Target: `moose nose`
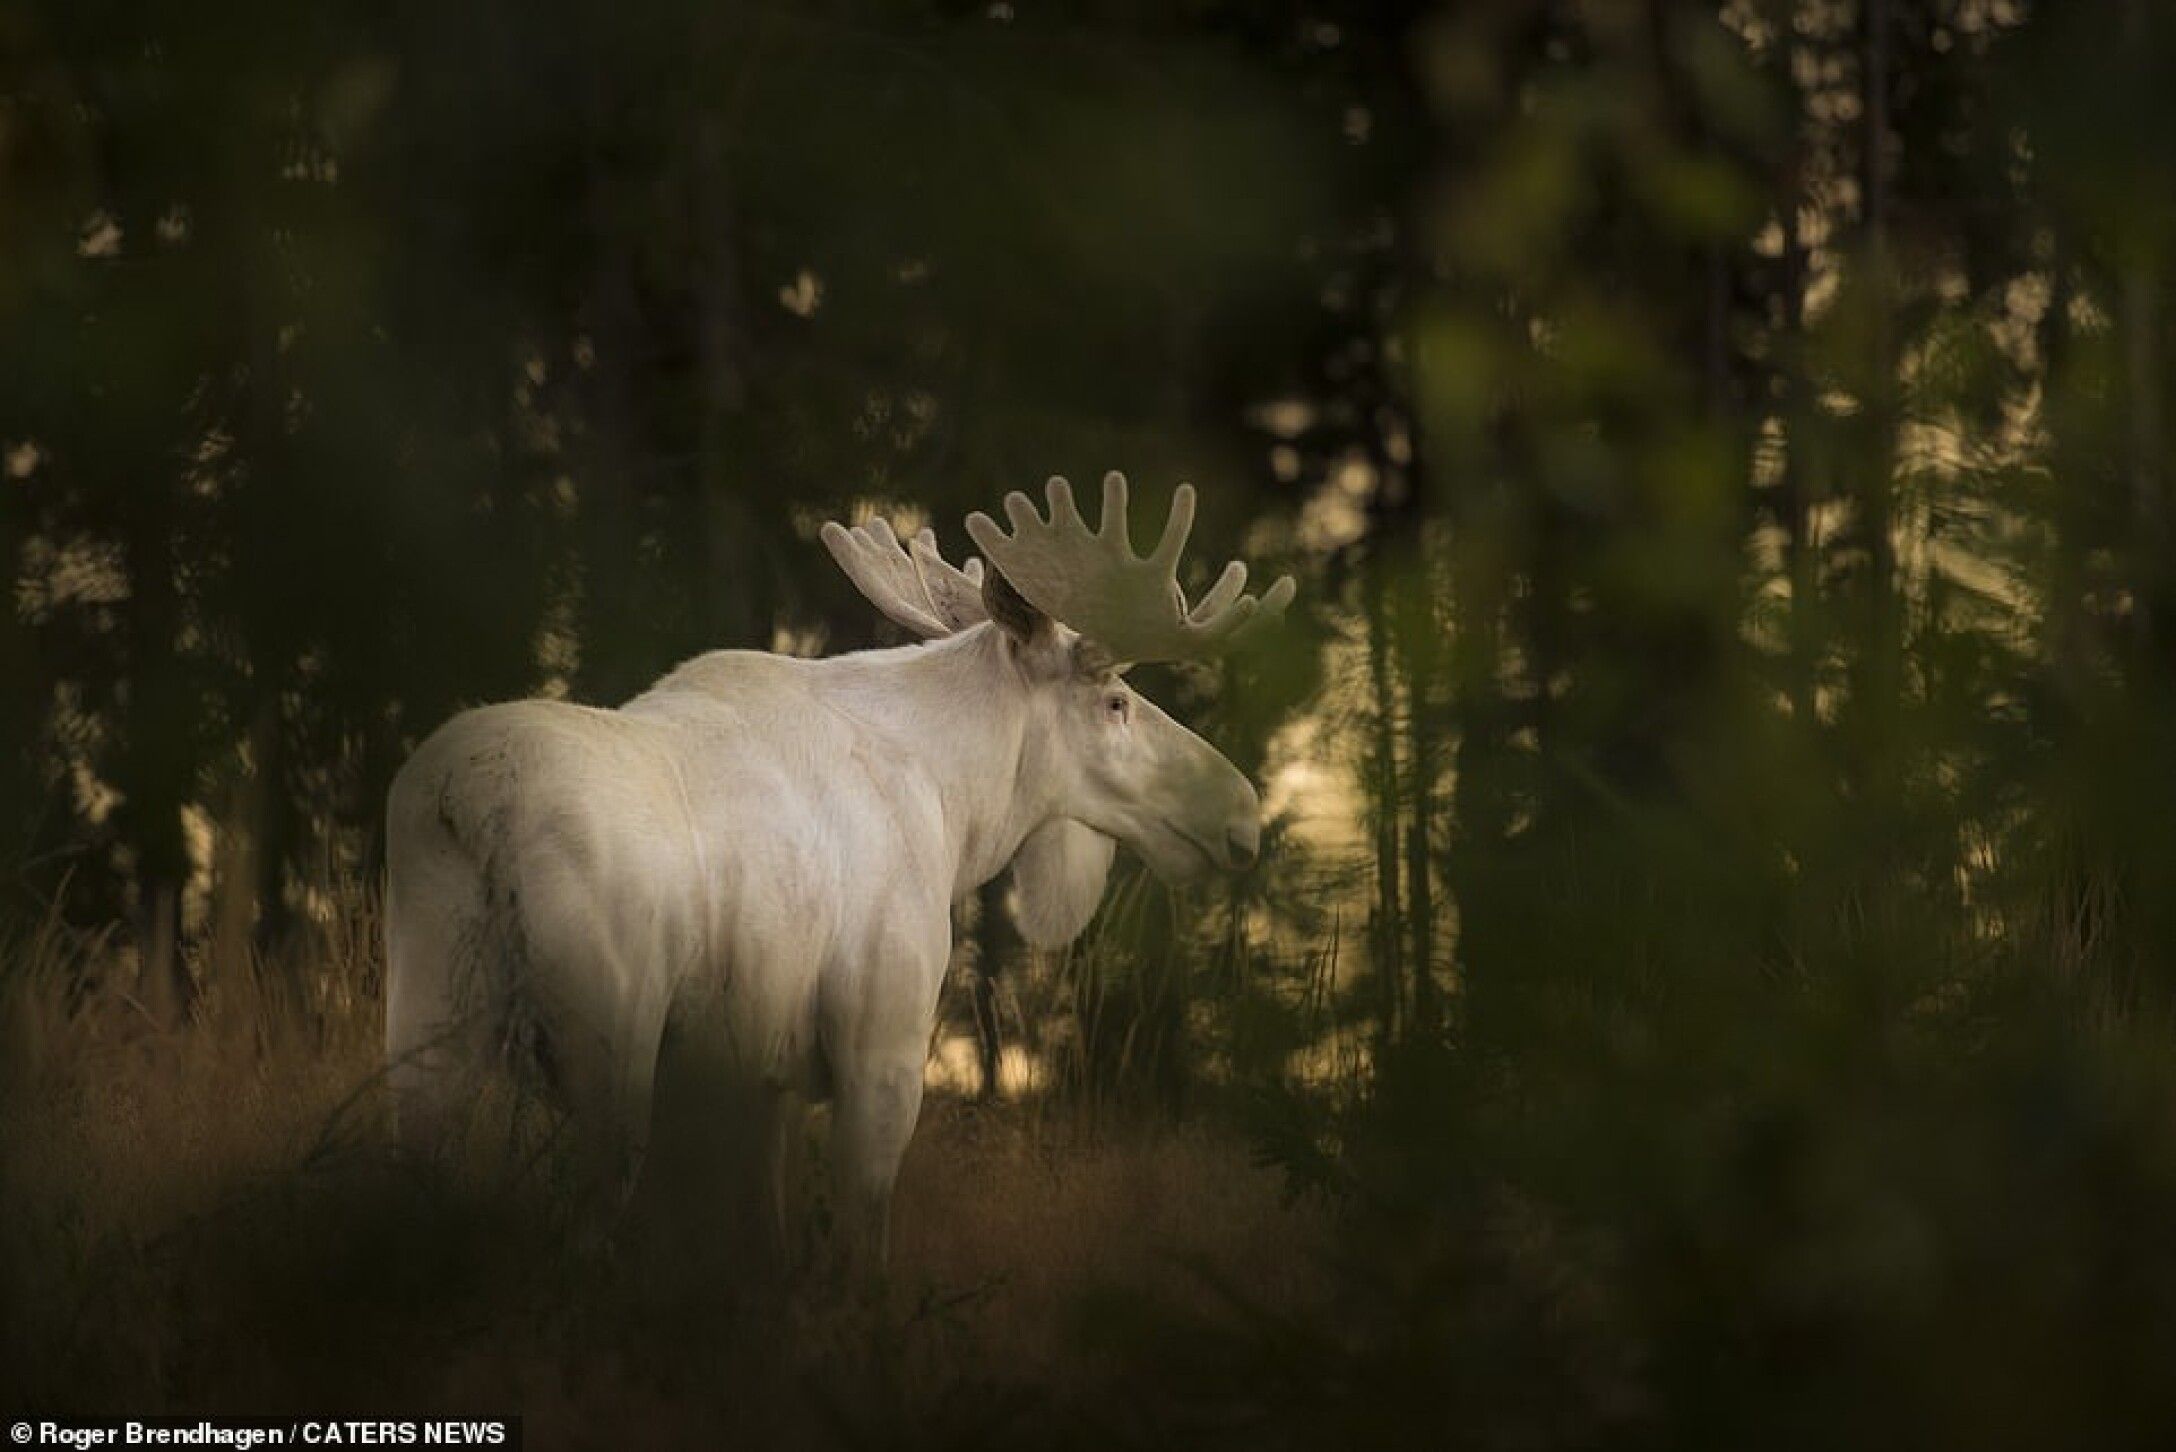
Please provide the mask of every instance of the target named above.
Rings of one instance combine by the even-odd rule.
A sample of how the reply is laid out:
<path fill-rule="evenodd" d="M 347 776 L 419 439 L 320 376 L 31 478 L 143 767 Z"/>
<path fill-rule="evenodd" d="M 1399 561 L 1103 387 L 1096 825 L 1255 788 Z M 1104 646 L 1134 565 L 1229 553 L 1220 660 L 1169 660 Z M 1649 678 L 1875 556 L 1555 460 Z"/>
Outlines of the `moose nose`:
<path fill-rule="evenodd" d="M 1253 864 L 1259 852 L 1259 820 L 1251 814 L 1232 822 L 1227 828 L 1226 843 L 1229 862 L 1233 870 L 1244 869 Z"/>

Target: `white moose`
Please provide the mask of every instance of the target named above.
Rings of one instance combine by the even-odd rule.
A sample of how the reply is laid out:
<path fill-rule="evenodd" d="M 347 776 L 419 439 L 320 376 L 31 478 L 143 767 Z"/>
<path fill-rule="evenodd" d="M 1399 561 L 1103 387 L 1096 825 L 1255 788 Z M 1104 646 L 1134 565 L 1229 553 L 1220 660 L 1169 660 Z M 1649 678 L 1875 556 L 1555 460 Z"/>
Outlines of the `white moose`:
<path fill-rule="evenodd" d="M 1241 771 L 1123 682 L 1125 663 L 1211 657 L 1281 614 L 1295 590 L 1285 577 L 1259 598 L 1243 595 L 1246 567 L 1235 561 L 1192 609 L 1176 580 L 1196 501 L 1181 484 L 1160 542 L 1144 560 L 1128 542 L 1126 480 L 1105 477 L 1100 531 L 1088 530 L 1063 479 L 1049 481 L 1047 519 L 1019 492 L 1005 498 L 1011 533 L 978 512 L 966 527 L 994 569 L 946 565 L 926 529 L 906 548 L 885 524 L 823 527 L 823 541 L 859 590 L 890 618 L 931 643 L 810 660 L 737 650 L 699 655 L 617 710 L 533 700 L 466 710 L 429 736 L 395 778 L 388 801 L 387 1054 L 401 1130 L 414 1142 L 434 1143 L 470 1092 L 475 1070 L 511 1049 L 536 1054 L 565 1105 L 629 1183 L 648 1139 L 653 1083 L 668 1016 L 698 1002 L 707 1051 L 726 1065 L 733 1172 L 785 1227 L 779 1163 L 795 1103 L 834 1099 L 835 1185 L 850 1256 L 872 1271 L 884 1265 L 892 1184 L 917 1117 L 956 900 L 1013 865 L 1022 931 L 1040 942 L 1070 939 L 1096 908 L 1116 838 L 1169 880 L 1249 865 L 1259 846 L 1259 798 Z"/>

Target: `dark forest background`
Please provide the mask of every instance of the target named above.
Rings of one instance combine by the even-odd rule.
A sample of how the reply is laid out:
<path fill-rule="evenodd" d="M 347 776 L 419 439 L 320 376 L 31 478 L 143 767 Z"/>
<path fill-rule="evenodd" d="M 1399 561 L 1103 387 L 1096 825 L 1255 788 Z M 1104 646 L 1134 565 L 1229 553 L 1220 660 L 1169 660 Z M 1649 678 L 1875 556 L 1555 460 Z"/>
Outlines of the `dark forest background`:
<path fill-rule="evenodd" d="M 2176 11 L 2153 0 L 1477 0 L 1448 2 L 497 0 L 436 4 L 12 0 L 0 27 L 0 915 L 24 965 L 61 963 L 61 1019 L 112 993 L 162 1042 L 197 1033 L 220 992 L 244 981 L 308 1024 L 375 1000 L 374 955 L 332 950 L 368 918 L 384 788 L 410 746 L 461 705 L 544 691 L 611 704 L 703 648 L 842 649 L 894 639 L 812 542 L 819 521 L 881 510 L 960 545 L 959 516 L 1051 474 L 1125 468 L 1154 501 L 1185 477 L 1206 495 L 1197 551 L 1300 575 L 1300 605 L 1281 639 L 1220 671 L 1144 679 L 1269 787 L 1273 850 L 1248 880 L 1176 899 L 1124 870 L 1098 928 L 1062 963 L 1030 963 L 987 898 L 964 913 L 961 1031 L 1033 1051 L 1040 1096 L 1227 1125 L 1325 1217 L 1320 1298 L 1271 1305 L 1236 1283 L 1189 1307 L 1108 1301 L 1086 1318 L 1147 1351 L 1123 1375 L 1195 1438 L 1300 1445 L 2149 1445 L 2176 1421 L 2176 443 Z M 58 1334 L 24 1315 L 10 1346 Z"/>

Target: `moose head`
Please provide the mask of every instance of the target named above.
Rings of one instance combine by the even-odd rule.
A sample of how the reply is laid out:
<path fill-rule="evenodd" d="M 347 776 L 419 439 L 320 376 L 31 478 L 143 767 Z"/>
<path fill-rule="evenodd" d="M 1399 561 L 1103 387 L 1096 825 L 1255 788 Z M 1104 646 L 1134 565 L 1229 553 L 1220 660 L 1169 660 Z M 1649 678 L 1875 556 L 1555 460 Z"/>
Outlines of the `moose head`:
<path fill-rule="evenodd" d="M 1177 575 L 1197 505 L 1192 487 L 1180 485 L 1158 543 L 1143 557 L 1128 537 L 1128 483 L 1116 471 L 1105 476 L 1099 528 L 1088 527 L 1064 478 L 1047 482 L 1047 512 L 1017 491 L 1003 501 L 1010 530 L 981 512 L 968 516 L 967 530 L 985 557 L 957 568 L 943 560 L 928 529 L 904 544 L 881 519 L 855 528 L 827 523 L 821 537 L 848 577 L 887 617 L 928 640 L 986 626 L 999 636 L 1012 670 L 1011 708 L 1027 713 L 1022 772 L 1048 793 L 1056 821 L 1030 838 L 1015 866 L 1025 909 L 1017 915 L 1032 939 L 1069 939 L 1092 912 L 1110 856 L 1095 838 L 1123 841 L 1168 881 L 1250 866 L 1260 846 L 1259 798 L 1251 784 L 1227 759 L 1128 685 L 1124 673 L 1134 664 L 1211 659 L 1240 644 L 1281 615 L 1295 593 L 1289 576 L 1258 597 L 1244 593 L 1247 567 L 1233 560 L 1197 604 L 1190 605 Z"/>

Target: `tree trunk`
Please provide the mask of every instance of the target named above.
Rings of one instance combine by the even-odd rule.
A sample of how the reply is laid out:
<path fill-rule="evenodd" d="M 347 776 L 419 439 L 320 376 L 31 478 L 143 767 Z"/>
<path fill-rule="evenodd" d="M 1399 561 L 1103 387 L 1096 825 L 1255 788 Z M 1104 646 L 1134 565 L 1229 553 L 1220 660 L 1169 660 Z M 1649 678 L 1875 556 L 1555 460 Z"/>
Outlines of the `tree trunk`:
<path fill-rule="evenodd" d="M 147 1012 L 162 1027 L 176 1027 L 185 1022 L 193 1002 L 193 985 L 181 950 L 182 906 L 181 883 L 170 876 L 139 873 L 137 923 L 139 962 L 137 997 Z"/>
<path fill-rule="evenodd" d="M 2136 258 L 2126 267 L 2122 281 L 2122 306 L 2131 434 L 2129 452 L 2131 506 L 2137 532 L 2133 552 L 2137 580 L 2134 590 L 2134 628 L 2149 670 L 2163 657 L 2170 574 L 2165 551 L 2165 501 L 2161 470 L 2163 432 L 2160 366 L 2160 315 L 2158 281 L 2149 261 Z"/>
<path fill-rule="evenodd" d="M 1004 907 L 1006 875 L 1002 874 L 979 889 L 979 910 L 975 933 L 976 949 L 970 986 L 979 1073 L 976 1098 L 981 1102 L 993 1101 L 1001 1091 L 1002 1031 L 997 1011 L 995 984 L 1005 958 L 1017 949 L 1019 941 Z"/>
<path fill-rule="evenodd" d="M 286 872 L 292 845 L 293 804 L 287 787 L 286 738 L 278 693 L 272 690 L 260 704 L 251 728 L 252 778 L 250 792 L 252 894 L 255 908 L 253 940 L 260 954 L 271 955 L 282 945 L 291 924 L 286 897 Z"/>
<path fill-rule="evenodd" d="M 1375 819 L 1376 902 L 1372 938 L 1374 965 L 1379 981 L 1379 1037 L 1385 1047 L 1397 1041 L 1401 1026 L 1403 997 L 1403 936 L 1400 883 L 1401 804 L 1398 787 L 1397 750 L 1397 693 L 1390 671 L 1391 625 L 1388 604 L 1386 542 L 1379 536 L 1370 542 L 1363 567 L 1373 711 L 1372 758 L 1369 764 L 1370 791 Z"/>
<path fill-rule="evenodd" d="M 1872 562 L 1870 589 L 1874 690 L 1884 711 L 1898 686 L 1902 622 L 1899 607 L 1895 538 L 1895 472 L 1898 425 L 1897 341 L 1892 316 L 1896 302 L 1891 238 L 1889 150 L 1892 30 L 1891 0 L 1863 0 L 1863 99 L 1865 118 L 1861 180 L 1866 200 L 1864 257 L 1876 295 L 1874 347 L 1865 412 L 1869 437 L 1862 475 L 1863 527 Z"/>
<path fill-rule="evenodd" d="M 135 854 L 140 998 L 162 1025 L 179 1025 L 191 1007 L 191 984 L 181 952 L 181 897 L 189 866 L 181 816 L 191 774 L 193 729 L 176 645 L 182 604 L 176 578 L 173 501 L 162 478 L 145 480 L 145 507 L 130 517 L 124 543 L 130 590 L 128 607 L 129 671 L 118 784 L 123 792 L 123 824 Z M 128 460 L 114 459 L 111 467 L 128 467 Z"/>
<path fill-rule="evenodd" d="M 1783 329 L 1785 336 L 1781 353 L 1784 450 L 1780 509 L 1785 537 L 1785 567 L 1791 587 L 1787 650 L 1787 689 L 1794 719 L 1803 727 L 1815 721 L 1814 665 L 1818 582 L 1812 538 L 1811 479 L 1807 456 L 1813 427 L 1805 374 L 1805 298 L 1808 279 L 1808 256 L 1802 229 L 1803 189 L 1796 165 L 1786 177 L 1783 192 Z"/>
<path fill-rule="evenodd" d="M 34 848 L 37 753 L 34 746 L 40 715 L 41 691 L 36 687 L 46 679 L 34 663 L 32 638 L 12 607 L 0 607 L 0 713 L 0 738 L 16 745 L 0 763 L 0 887 L 0 927 L 14 908 L 20 884 L 14 879 Z M 24 533 L 23 487 L 5 472 L 5 461 L 0 459 L 0 560 L 12 579 Z"/>
<path fill-rule="evenodd" d="M 1403 831 L 1409 956 L 1407 966 L 1413 994 L 1413 1027 L 1424 1036 L 1440 1031 L 1444 1021 L 1441 989 L 1435 977 L 1436 937 L 1432 836 L 1436 805 L 1435 782 L 1438 760 L 1433 684 L 1437 675 L 1435 634 L 1430 588 L 1424 560 L 1416 555 L 1413 568 L 1422 574 L 1407 589 L 1402 605 L 1402 654 L 1406 686 L 1406 793 L 1411 813 Z"/>

